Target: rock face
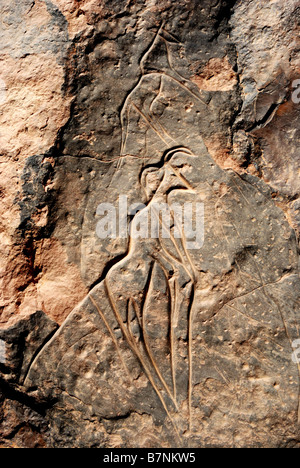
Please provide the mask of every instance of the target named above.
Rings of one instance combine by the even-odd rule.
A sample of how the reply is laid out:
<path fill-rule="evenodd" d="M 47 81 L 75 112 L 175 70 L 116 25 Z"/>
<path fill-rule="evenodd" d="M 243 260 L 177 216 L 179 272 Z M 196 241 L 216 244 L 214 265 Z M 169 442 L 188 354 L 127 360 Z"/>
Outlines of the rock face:
<path fill-rule="evenodd" d="M 1 230 L 0 389 L 0 442 L 5 447 L 300 447 L 300 367 L 297 352 L 300 319 L 299 240 L 300 227 L 299 144 L 300 83 L 299 34 L 299 6 L 297 1 L 169 0 L 38 1 L 1 2 L 0 61 Z M 117 220 L 102 221 L 110 206 Z M 199 210 L 180 217 L 191 206 Z M 116 233 L 110 237 L 103 235 L 103 228 Z"/>

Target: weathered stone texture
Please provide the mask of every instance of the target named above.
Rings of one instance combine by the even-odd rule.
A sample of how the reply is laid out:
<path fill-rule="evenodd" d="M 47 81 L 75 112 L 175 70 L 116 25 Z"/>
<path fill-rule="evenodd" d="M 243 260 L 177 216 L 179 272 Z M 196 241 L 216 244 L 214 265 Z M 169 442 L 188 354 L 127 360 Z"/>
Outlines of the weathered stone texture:
<path fill-rule="evenodd" d="M 0 445 L 8 447 L 300 447 L 300 367 L 292 360 L 293 346 L 299 335 L 300 318 L 299 241 L 300 226 L 299 153 L 299 105 L 293 97 L 293 82 L 300 78 L 299 55 L 299 2 L 276 0 L 100 0 L 29 0 L 0 2 L 1 25 L 0 32 L 0 213 L 0 284 Z M 150 214 L 157 203 L 203 203 L 205 211 L 204 244 L 190 251 L 184 238 L 130 239 L 100 239 L 96 234 L 98 204 L 111 202 L 117 209 L 119 195 L 128 196 L 128 205 L 146 203 L 144 210 L 127 217 L 127 225 L 136 230 L 145 214 Z"/>

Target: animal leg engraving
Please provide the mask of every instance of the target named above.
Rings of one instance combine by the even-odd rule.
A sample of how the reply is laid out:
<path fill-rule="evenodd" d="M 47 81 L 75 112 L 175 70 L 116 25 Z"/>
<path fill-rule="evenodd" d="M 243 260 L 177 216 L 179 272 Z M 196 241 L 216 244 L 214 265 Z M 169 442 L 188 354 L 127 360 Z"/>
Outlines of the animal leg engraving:
<path fill-rule="evenodd" d="M 132 376 L 131 376 L 127 366 L 123 358 L 122 353 L 114 333 L 107 321 L 104 314 L 102 312 L 100 308 L 91 294 L 90 293 L 89 298 L 90 300 L 98 312 L 108 331 L 113 341 L 115 346 L 121 362 L 129 379 L 132 380 Z"/>
<path fill-rule="evenodd" d="M 168 407 L 160 390 L 157 385 L 147 364 L 143 356 L 138 348 L 137 344 L 131 330 L 131 328 L 127 329 L 123 322 L 116 305 L 112 294 L 109 287 L 107 280 L 104 280 L 105 287 L 107 295 L 113 311 L 118 322 L 123 335 L 134 354 L 136 355 L 140 362 L 148 379 L 157 395 L 166 413 L 166 414 L 172 425 L 175 433 L 181 444 L 182 440 L 175 422 L 169 411 Z"/>

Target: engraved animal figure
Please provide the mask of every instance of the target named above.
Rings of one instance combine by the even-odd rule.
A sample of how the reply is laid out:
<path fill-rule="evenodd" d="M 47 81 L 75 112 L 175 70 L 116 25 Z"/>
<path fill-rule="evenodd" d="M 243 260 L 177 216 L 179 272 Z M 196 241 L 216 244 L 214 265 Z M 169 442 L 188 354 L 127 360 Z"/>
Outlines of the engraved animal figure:
<path fill-rule="evenodd" d="M 170 237 L 140 238 L 131 236 L 127 251 L 107 272 L 104 278 L 73 311 L 52 339 L 41 351 L 32 364 L 24 385 L 47 396 L 59 390 L 70 406 L 85 405 L 79 410 L 85 415 L 87 409 L 100 418 L 112 419 L 121 425 L 119 418 L 133 414 L 150 415 L 170 432 L 167 421 L 171 421 L 177 439 L 197 434 L 201 441 L 206 422 L 208 437 L 216 419 L 224 422 L 224 433 L 240 421 L 240 428 L 250 418 L 269 418 L 271 412 L 281 419 L 288 414 L 300 421 L 299 369 L 291 360 L 293 341 L 299 338 L 299 315 L 300 291 L 297 247 L 294 234 L 280 209 L 274 204 L 269 188 L 255 177 L 222 170 L 209 155 L 201 136 L 201 120 L 208 107 L 198 86 L 180 76 L 174 67 L 170 50 L 182 47 L 161 27 L 141 61 L 141 77 L 125 101 L 120 116 L 122 129 L 121 170 L 115 170 L 117 181 L 120 174 L 134 183 L 139 179 L 148 205 L 135 215 L 131 223 L 131 234 L 142 228 L 146 213 L 155 212 L 155 203 L 171 203 L 193 196 L 205 203 L 205 244 L 201 251 L 187 251 L 184 232 L 179 240 L 174 234 Z M 158 212 L 156 216 L 162 229 L 165 221 Z M 121 428 L 132 427 L 127 419 Z M 151 421 L 151 433 L 156 431 Z M 192 170 L 187 169 L 190 160 Z"/>
<path fill-rule="evenodd" d="M 121 331 L 128 344 L 139 360 L 170 418 L 172 411 L 180 411 L 181 406 L 191 399 L 192 385 L 192 311 L 196 282 L 195 269 L 186 246 L 185 233 L 181 226 L 176 226 L 176 213 L 172 213 L 171 233 L 165 237 L 164 232 L 171 226 L 164 226 L 165 221 L 158 211 L 159 206 L 167 206 L 170 195 L 184 191 L 194 193 L 193 189 L 181 173 L 181 168 L 183 161 L 188 165 L 188 160 L 195 157 L 189 149 L 177 148 L 166 152 L 161 164 L 144 168 L 140 178 L 147 200 L 147 206 L 135 215 L 131 223 L 131 233 L 147 220 L 156 221 L 159 228 L 159 235 L 154 238 L 138 238 L 131 236 L 127 256 L 110 270 L 103 282 L 112 309 Z M 97 309 L 101 307 L 90 293 L 91 300 Z M 181 235 L 175 238 L 173 230 L 177 227 Z"/>

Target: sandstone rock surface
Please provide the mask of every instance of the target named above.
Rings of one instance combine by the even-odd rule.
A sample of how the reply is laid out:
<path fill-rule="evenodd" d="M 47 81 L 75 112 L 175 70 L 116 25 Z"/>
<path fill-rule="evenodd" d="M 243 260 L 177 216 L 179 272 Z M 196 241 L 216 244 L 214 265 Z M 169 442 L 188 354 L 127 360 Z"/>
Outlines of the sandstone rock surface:
<path fill-rule="evenodd" d="M 295 0 L 177 0 L 110 0 L 92 1 L 31 0 L 0 2 L 0 149 L 0 240 L 0 445 L 10 447 L 300 447 L 300 368 L 293 353 L 300 336 L 299 237 L 300 233 L 299 124 L 300 105 L 295 84 L 300 79 L 299 38 L 299 3 Z M 177 238 L 175 214 L 170 236 L 135 238 L 134 234 L 153 213 L 161 229 L 166 221 L 155 211 L 157 203 L 183 206 L 188 203 L 204 207 L 204 238 L 191 249 L 183 229 Z M 128 205 L 144 207 L 124 215 L 130 237 L 98 238 L 99 204 L 110 203 L 118 213 L 120 197 L 126 196 Z"/>

